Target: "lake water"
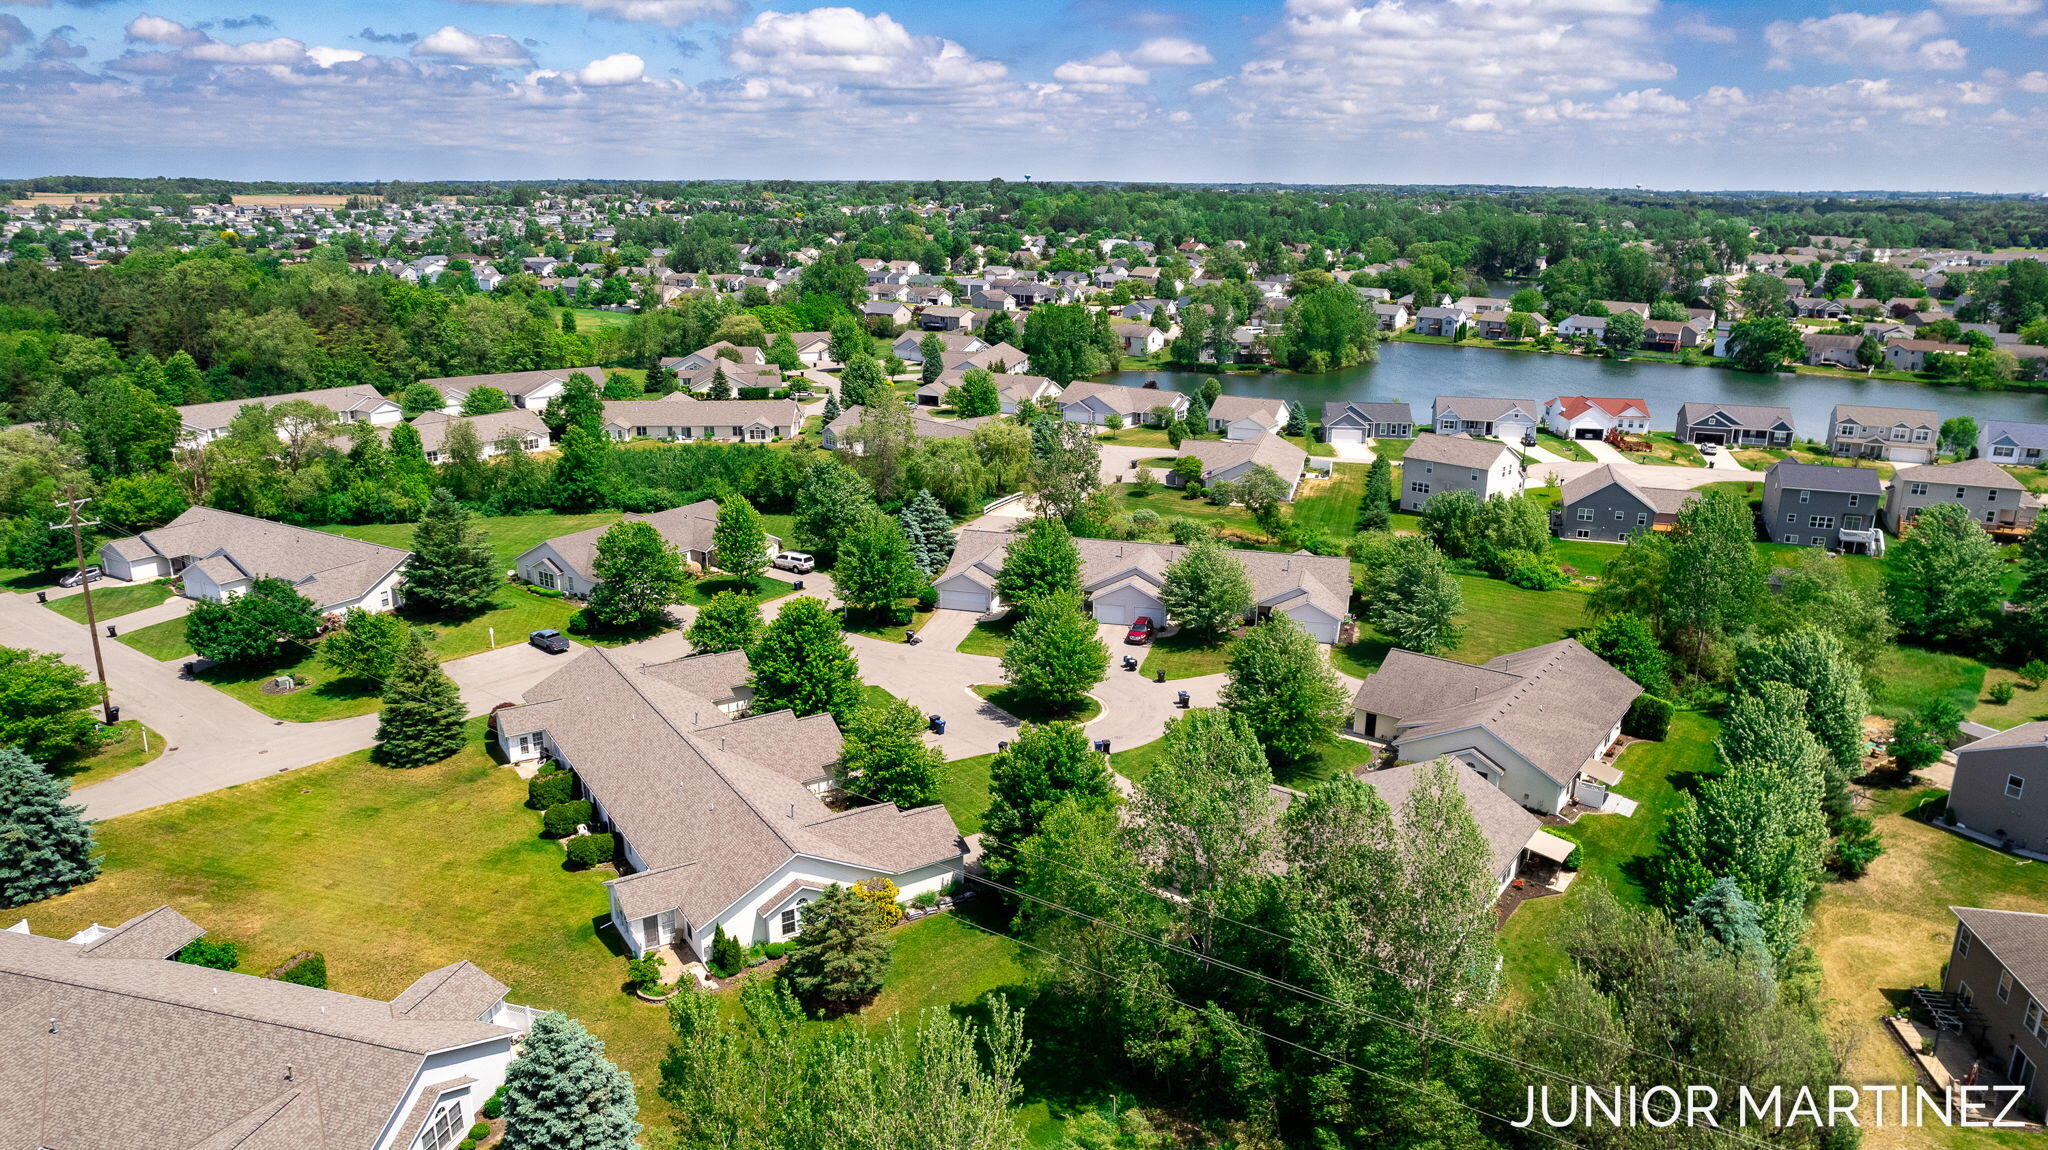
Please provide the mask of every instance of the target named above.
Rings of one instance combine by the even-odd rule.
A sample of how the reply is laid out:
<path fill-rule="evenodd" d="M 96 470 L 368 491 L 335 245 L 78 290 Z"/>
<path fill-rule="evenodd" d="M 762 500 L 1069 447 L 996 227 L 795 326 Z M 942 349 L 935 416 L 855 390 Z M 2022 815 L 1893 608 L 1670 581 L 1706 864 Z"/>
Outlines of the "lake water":
<path fill-rule="evenodd" d="M 1616 361 L 1558 354 L 1521 353 L 1478 347 L 1393 342 L 1381 344 L 1379 362 L 1319 375 L 1282 372 L 1220 376 L 1225 393 L 1276 397 L 1302 402 L 1312 422 L 1320 418 L 1322 402 L 1343 400 L 1408 401 L 1419 422 L 1427 423 L 1434 396 L 1457 395 L 1521 398 L 1540 403 L 1558 394 L 1640 398 L 1649 403 L 1653 429 L 1670 431 L 1682 402 L 1704 402 L 1783 406 L 1792 409 L 1800 438 L 1825 440 L 1832 406 L 1841 403 L 1931 409 L 1945 418 L 1956 416 L 2048 423 L 2048 393 L 2038 391 L 1982 392 L 1907 382 L 1792 374 L 1762 375 L 1652 361 Z M 1156 370 L 1116 372 L 1108 381 L 1135 387 L 1154 380 L 1160 387 L 1194 393 L 1208 373 Z"/>

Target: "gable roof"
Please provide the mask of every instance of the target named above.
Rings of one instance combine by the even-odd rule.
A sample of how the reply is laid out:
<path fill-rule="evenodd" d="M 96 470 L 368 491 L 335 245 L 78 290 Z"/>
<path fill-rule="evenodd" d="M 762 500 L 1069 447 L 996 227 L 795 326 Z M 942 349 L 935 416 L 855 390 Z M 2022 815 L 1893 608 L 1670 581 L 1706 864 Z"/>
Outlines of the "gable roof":
<path fill-rule="evenodd" d="M 502 1000 L 508 989 L 504 985 L 465 959 L 424 974 L 390 1003 L 392 1017 L 399 1019 L 461 1021 L 478 1019 Z"/>
<path fill-rule="evenodd" d="M 995 416 L 973 417 L 961 419 L 936 419 L 912 409 L 909 413 L 912 433 L 921 439 L 969 438 L 977 428 L 1001 417 Z M 865 408 L 859 404 L 843 409 L 840 416 L 825 426 L 836 439 L 847 436 L 865 419 Z"/>
<path fill-rule="evenodd" d="M 342 415 L 353 413 L 366 414 L 386 405 L 397 406 L 368 385 L 358 384 L 281 394 L 185 405 L 176 408 L 182 427 L 196 431 L 227 427 L 244 406 L 272 407 L 288 401 L 302 400 L 326 407 Z"/>
<path fill-rule="evenodd" d="M 801 426 L 802 418 L 798 404 L 789 399 L 733 400 L 694 399 L 680 394 L 653 400 L 606 401 L 603 405 L 606 424 L 613 427 L 660 426 L 716 427 L 760 425 L 793 428 Z"/>
<path fill-rule="evenodd" d="M 1861 405 L 1839 404 L 1833 408 L 1831 423 L 1852 422 L 1866 427 L 1875 426 L 1887 427 L 1899 424 L 1915 427 L 1938 428 L 1940 421 L 1938 413 L 1933 410 Z"/>
<path fill-rule="evenodd" d="M 168 958 L 204 933 L 202 928 L 167 904 L 138 915 L 82 946 L 85 952 L 101 958 Z"/>
<path fill-rule="evenodd" d="M 1603 464 L 1566 481 L 1561 488 L 1561 506 L 1567 508 L 1610 487 L 1618 487 L 1642 504 L 1662 514 L 1673 514 L 1701 496 L 1697 489 L 1640 488 L 1609 464 Z"/>
<path fill-rule="evenodd" d="M 1495 421 L 1517 410 L 1534 419 L 1541 415 L 1541 405 L 1532 400 L 1512 398 L 1467 396 L 1436 396 L 1433 407 L 1438 419 L 1448 413 L 1465 420 Z"/>
<path fill-rule="evenodd" d="M 1287 403 L 1279 398 L 1242 396 L 1226 394 L 1219 396 L 1209 408 L 1210 419 L 1229 422 L 1241 419 L 1254 419 L 1263 423 L 1284 421 L 1287 414 Z"/>
<path fill-rule="evenodd" d="M 1929 464 L 1903 468 L 1893 475 L 1894 487 L 1903 480 L 1978 487 L 2012 491 L 2025 491 L 2026 487 L 2003 468 L 1986 459 L 1980 458 L 1945 464 Z"/>
<path fill-rule="evenodd" d="M 1780 426 L 1790 431 L 1794 426 L 1792 413 L 1789 408 L 1776 406 L 1723 404 L 1698 402 L 1688 402 L 1681 405 L 1677 421 L 1681 426 L 1702 422 L 1719 413 L 1725 417 L 1724 423 L 1729 426 L 1753 429 L 1769 429 Z"/>
<path fill-rule="evenodd" d="M 1159 406 L 1178 408 L 1187 404 L 1186 396 L 1176 391 L 1085 381 L 1076 381 L 1066 386 L 1058 401 L 1064 406 L 1077 406 L 1092 401 L 1106 410 L 1125 415 L 1146 413 Z"/>
<path fill-rule="evenodd" d="M 1595 408 L 1617 418 L 1630 417 L 1649 417 L 1648 403 L 1639 398 L 1572 396 L 1560 396 L 1552 399 L 1551 404 L 1556 406 L 1561 417 L 1571 419 Z"/>
<path fill-rule="evenodd" d="M 706 499 L 696 503 L 649 514 L 627 513 L 621 516 L 619 523 L 644 522 L 652 526 L 663 539 L 680 550 L 710 551 L 720 505 L 714 500 Z M 602 525 L 545 540 L 544 544 L 578 573 L 588 578 L 592 575 L 598 541 L 612 525 Z M 530 549 L 518 558 L 522 561 L 535 549 Z"/>
<path fill-rule="evenodd" d="M 509 397 L 522 397 L 556 382 L 566 382 L 571 375 L 584 374 L 595 384 L 601 387 L 606 378 L 606 370 L 601 367 L 589 366 L 436 378 L 422 380 L 447 396 L 451 393 L 463 394 L 481 387 L 493 387 L 503 392 Z"/>
<path fill-rule="evenodd" d="M 1949 908 L 1959 920 L 2036 999 L 2048 998 L 2048 914 L 2013 911 L 1955 907 Z"/>
<path fill-rule="evenodd" d="M 475 416 L 452 416 L 440 411 L 424 413 L 410 422 L 420 436 L 423 451 L 435 452 L 443 449 L 450 431 L 459 424 L 466 424 L 472 429 L 480 445 L 487 447 L 510 432 L 523 437 L 536 436 L 545 441 L 551 436 L 538 411 L 528 408 L 513 407 L 501 412 Z"/>
<path fill-rule="evenodd" d="M 1404 461 L 1418 461 L 1490 470 L 1504 454 L 1514 458 L 1514 452 L 1503 443 L 1491 440 L 1479 440 L 1463 434 L 1447 436 L 1424 432 L 1415 436 L 1404 457 Z"/>
<path fill-rule="evenodd" d="M 276 577 L 288 582 L 322 609 L 358 598 L 410 557 L 410 552 L 329 533 L 196 505 L 167 525 L 103 545 L 130 560 L 153 555 L 172 558 L 189 557 L 215 582 L 235 582 L 242 578 Z"/>
<path fill-rule="evenodd" d="M 1227 470 L 1245 463 L 1269 466 L 1290 488 L 1300 479 L 1308 457 L 1307 452 L 1287 439 L 1265 430 L 1243 440 L 1217 440 L 1183 439 L 1180 449 L 1180 455 L 1193 457 L 1202 461 L 1205 475 Z"/>
<path fill-rule="evenodd" d="M 1351 401 L 1328 401 L 1322 407 L 1322 421 L 1326 426 L 1354 421 L 1362 425 L 1373 424 L 1413 424 L 1412 407 L 1404 401 L 1365 402 Z"/>
<path fill-rule="evenodd" d="M 1496 874 L 1519 856 L 1542 825 L 1542 820 L 1469 768 L 1454 762 L 1450 764 L 1453 780 L 1489 849 Z M 1360 767 L 1353 774 L 1373 788 L 1392 810 L 1396 826 L 1405 829 L 1405 805 L 1432 763 L 1414 763 L 1378 770 Z"/>
<path fill-rule="evenodd" d="M 1878 494 L 1883 490 L 1877 469 L 1804 463 L 1790 460 L 1781 460 L 1771 465 L 1766 474 L 1766 484 L 1784 488 L 1823 491 L 1851 494 Z"/>

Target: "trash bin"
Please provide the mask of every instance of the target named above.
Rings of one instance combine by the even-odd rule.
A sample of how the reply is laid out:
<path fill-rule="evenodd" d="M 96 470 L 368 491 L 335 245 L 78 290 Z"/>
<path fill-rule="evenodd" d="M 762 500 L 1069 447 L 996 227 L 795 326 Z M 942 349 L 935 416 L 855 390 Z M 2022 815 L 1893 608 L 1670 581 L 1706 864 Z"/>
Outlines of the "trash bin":
<path fill-rule="evenodd" d="M 1010 744 L 1006 739 L 998 742 L 998 751 L 1001 752 L 1006 751 Z"/>
<path fill-rule="evenodd" d="M 1095 741 L 1095 748 L 1098 752 L 1109 755 L 1111 746 L 1110 740 L 1104 739 Z"/>
<path fill-rule="evenodd" d="M 905 635 L 905 643 L 909 645 L 914 645 L 919 641 L 916 632 L 911 629 L 906 629 L 904 633 Z"/>
<path fill-rule="evenodd" d="M 1191 705 L 1190 693 L 1184 689 L 1177 692 L 1177 706 L 1182 709 L 1188 709 Z"/>
<path fill-rule="evenodd" d="M 109 705 L 107 709 L 108 719 L 109 723 L 118 723 L 120 720 L 120 709 L 119 705 Z"/>
<path fill-rule="evenodd" d="M 39 604 L 47 604 L 47 591 L 37 591 L 36 594 L 37 600 Z"/>
<path fill-rule="evenodd" d="M 793 585 L 794 591 L 803 591 L 805 587 L 804 581 L 800 579 L 794 581 Z"/>
<path fill-rule="evenodd" d="M 1156 671 L 1155 683 L 1163 684 L 1166 680 L 1166 675 L 1163 668 Z"/>
<path fill-rule="evenodd" d="M 109 623 L 106 627 L 106 637 L 111 639 L 117 637 L 117 626 Z"/>
<path fill-rule="evenodd" d="M 942 736 L 946 733 L 946 722 L 942 717 L 933 721 L 933 729 L 934 733 Z"/>
<path fill-rule="evenodd" d="M 936 732 L 940 729 L 943 719 L 941 715 L 935 713 L 928 715 L 928 723 L 932 731 Z"/>

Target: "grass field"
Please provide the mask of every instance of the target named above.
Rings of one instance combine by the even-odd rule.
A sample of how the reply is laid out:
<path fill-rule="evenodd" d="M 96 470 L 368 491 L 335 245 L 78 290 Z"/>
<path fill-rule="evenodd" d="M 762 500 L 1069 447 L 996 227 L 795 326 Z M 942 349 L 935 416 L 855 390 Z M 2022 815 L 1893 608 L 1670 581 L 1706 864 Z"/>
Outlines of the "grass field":
<path fill-rule="evenodd" d="M 1304 478 L 1292 508 L 1292 518 L 1297 524 L 1319 531 L 1331 540 L 1346 539 L 1353 534 L 1359 507 L 1363 500 L 1368 465 L 1359 463 L 1336 464 L 1332 476 L 1326 479 L 1311 475 Z"/>
<path fill-rule="evenodd" d="M 988 805 L 990 770 L 994 754 L 986 754 L 948 762 L 939 776 L 938 798 L 963 834 L 976 834 L 982 830 L 982 819 Z"/>
<path fill-rule="evenodd" d="M 116 640 L 160 661 L 189 658 L 193 653 L 186 638 L 184 617 L 178 617 L 132 630 L 121 630 Z"/>
<path fill-rule="evenodd" d="M 1012 630 L 1019 617 L 1014 613 L 994 622 L 977 622 L 956 647 L 959 652 L 1000 658 L 1007 648 Z"/>
<path fill-rule="evenodd" d="M 613 312 L 587 308 L 556 308 L 556 321 L 559 326 L 561 313 L 574 314 L 577 334 L 586 334 L 605 328 L 623 325 L 632 317 L 632 313 Z"/>
<path fill-rule="evenodd" d="M 1070 711 L 1062 712 L 1045 709 L 1035 702 L 1021 697 L 1015 688 L 1006 684 L 975 684 L 971 690 L 997 707 L 1026 722 L 1067 721 L 1081 723 L 1090 721 L 1101 713 L 1101 703 L 1091 696 L 1084 697 L 1078 706 Z"/>
<path fill-rule="evenodd" d="M 1459 617 L 1464 639 L 1448 656 L 1467 663 L 1482 663 L 1496 656 L 1561 639 L 1590 622 L 1584 615 L 1585 594 L 1578 590 L 1534 591 L 1520 589 L 1502 581 L 1471 575 L 1456 575 L 1464 595 L 1464 613 Z M 1391 645 L 1368 626 L 1361 626 L 1362 638 L 1349 646 L 1332 648 L 1332 661 L 1338 670 L 1360 678 L 1376 669 Z"/>
<path fill-rule="evenodd" d="M 151 582 L 136 584 L 107 583 L 93 588 L 92 605 L 95 617 L 104 622 L 158 605 L 176 593 L 176 588 L 168 583 Z M 74 594 L 59 598 L 53 598 L 43 605 L 77 624 L 86 622 L 86 607 L 84 594 Z"/>
<path fill-rule="evenodd" d="M 1538 430 L 1537 435 L 1538 446 L 1571 461 L 1584 462 L 1592 462 L 1596 459 L 1585 447 L 1576 441 L 1559 436 L 1547 431 Z"/>
<path fill-rule="evenodd" d="M 1707 466 L 1705 459 L 1693 445 L 1678 440 L 1671 432 L 1653 432 L 1642 437 L 1650 443 L 1650 450 L 1641 452 L 1623 452 L 1624 456 L 1633 461 L 1649 464 L 1701 467 Z"/>
<path fill-rule="evenodd" d="M 1393 464 L 1400 464 L 1405 457 L 1405 453 L 1413 443 L 1413 439 L 1377 438 L 1372 442 L 1372 449 L 1377 458 L 1384 458 Z"/>
<path fill-rule="evenodd" d="M 1218 639 L 1181 632 L 1167 637 L 1155 638 L 1149 647 L 1140 666 L 1140 673 L 1148 679 L 1161 670 L 1169 680 L 1199 677 L 1223 672 L 1230 645 L 1228 638 Z"/>
<path fill-rule="evenodd" d="M 124 720 L 114 726 L 109 739 L 93 752 L 66 766 L 62 773 L 74 790 L 107 780 L 154 760 L 167 749 L 161 735 L 136 720 Z"/>
<path fill-rule="evenodd" d="M 1142 509 L 1149 509 L 1159 514 L 1162 520 L 1169 523 L 1175 518 L 1188 518 L 1213 531 L 1232 530 L 1261 540 L 1266 537 L 1247 510 L 1238 505 L 1216 506 L 1204 498 L 1188 496 L 1181 491 L 1160 486 L 1148 495 L 1127 484 L 1110 485 L 1109 490 L 1121 496 L 1121 511 L 1127 514 Z"/>

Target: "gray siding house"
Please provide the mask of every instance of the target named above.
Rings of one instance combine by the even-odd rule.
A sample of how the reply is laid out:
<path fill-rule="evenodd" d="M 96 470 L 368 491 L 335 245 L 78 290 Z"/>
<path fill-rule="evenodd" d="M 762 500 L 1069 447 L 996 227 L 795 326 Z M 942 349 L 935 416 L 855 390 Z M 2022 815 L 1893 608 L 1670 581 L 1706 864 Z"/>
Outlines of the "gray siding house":
<path fill-rule="evenodd" d="M 1875 468 L 1846 467 L 1779 461 L 1766 472 L 1761 514 L 1765 534 L 1772 542 L 1817 546 L 1835 550 L 1863 550 L 1882 555 L 1885 542 L 1877 525 L 1883 486 Z"/>
<path fill-rule="evenodd" d="M 1322 420 L 1325 441 L 1333 444 L 1346 443 L 1361 443 L 1368 439 L 1387 438 L 1412 438 L 1414 434 L 1412 410 L 1407 402 L 1326 402 L 1323 407 Z"/>
<path fill-rule="evenodd" d="M 2048 722 L 2033 721 L 1966 745 L 1957 750 L 1955 778 L 1950 791 L 1949 812 L 1960 830 L 2003 847 L 2048 860 Z"/>
<path fill-rule="evenodd" d="M 1733 446 L 1787 446 L 1794 440 L 1795 430 L 1791 409 L 1785 407 L 1699 403 L 1687 403 L 1680 406 L 1675 429 L 1676 437 L 1683 442 L 1698 444 L 1705 443 Z"/>
<path fill-rule="evenodd" d="M 1983 458 L 1951 464 L 1936 464 L 1905 468 L 1895 473 L 1885 508 L 1885 524 L 1892 533 L 1902 535 L 1913 518 L 1925 507 L 1942 503 L 1959 503 L 1969 511 L 1972 519 L 1989 530 L 2026 530 L 2032 527 L 2038 511 L 2025 486 L 1999 466 Z"/>
<path fill-rule="evenodd" d="M 1930 463 L 1935 459 L 1941 417 L 1932 410 L 1852 405 L 1836 405 L 1831 414 L 1828 446 L 1835 456 L 1883 459 L 1899 463 Z"/>
<path fill-rule="evenodd" d="M 1642 532 L 1669 528 L 1682 508 L 1700 496 L 1698 491 L 1638 487 L 1610 466 L 1604 465 L 1563 483 L 1556 533 L 1563 538 L 1621 543 Z"/>
<path fill-rule="evenodd" d="M 1959 920 L 1943 981 L 1943 990 L 1966 1003 L 1964 1032 L 1985 1056 L 1984 1067 L 2025 1090 L 2023 1095 L 2037 1113 L 2048 1106 L 2048 1001 L 2048 914 L 2016 911 L 1950 907 Z M 2000 1098 L 1990 1104 L 1994 1111 L 2004 1104 Z"/>
<path fill-rule="evenodd" d="M 1519 442 L 1542 422 L 1544 406 L 1531 399 L 1461 396 L 1437 396 L 1433 405 L 1433 424 L 1438 434 L 1449 435 L 1461 433 L 1477 436 L 1494 437 Z"/>
<path fill-rule="evenodd" d="M 2048 455 L 2048 424 L 2041 424 L 1999 421 L 1988 421 L 1982 425 L 1977 442 L 1978 455 L 1995 463 L 2010 465 L 2039 465 Z"/>
<path fill-rule="evenodd" d="M 1482 500 L 1498 495 L 1512 495 L 1520 490 L 1525 480 L 1518 455 L 1504 444 L 1465 437 L 1424 433 L 1415 437 L 1401 465 L 1399 506 L 1405 511 L 1418 512 L 1432 495 L 1446 491 L 1468 490 Z"/>

